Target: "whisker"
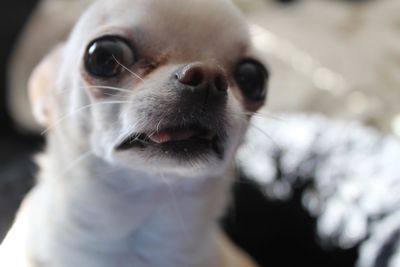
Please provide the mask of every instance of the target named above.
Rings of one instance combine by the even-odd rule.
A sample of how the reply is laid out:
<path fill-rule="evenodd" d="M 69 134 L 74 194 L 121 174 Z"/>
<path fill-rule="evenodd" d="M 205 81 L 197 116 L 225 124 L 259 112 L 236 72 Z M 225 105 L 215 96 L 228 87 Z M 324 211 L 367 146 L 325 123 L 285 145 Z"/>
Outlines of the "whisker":
<path fill-rule="evenodd" d="M 130 90 L 123 88 L 116 87 L 110 86 L 106 86 L 94 85 L 92 86 L 87 86 L 79 88 L 81 89 L 88 89 L 92 88 L 95 89 L 97 88 L 102 89 L 107 89 L 117 91 L 129 93 L 132 93 L 132 90 Z"/>
<path fill-rule="evenodd" d="M 272 136 L 271 136 L 263 129 L 258 126 L 253 122 L 250 119 L 249 124 L 250 126 L 259 132 L 271 141 L 273 141 L 272 142 L 276 148 L 279 148 L 279 146 L 277 142 L 273 140 Z M 247 122 L 247 119 L 239 116 L 242 116 L 238 113 L 230 113 L 230 114 L 235 116 L 235 115 L 240 119 L 246 122 Z"/>
<path fill-rule="evenodd" d="M 272 142 L 276 148 L 279 148 L 279 146 L 277 142 L 273 139 L 271 135 L 270 135 L 263 129 L 258 126 L 257 127 L 254 123 L 250 122 L 250 126 L 256 130 L 258 131 Z"/>
<path fill-rule="evenodd" d="M 251 116 L 268 119 L 272 119 L 278 121 L 284 122 L 286 120 L 283 118 L 278 116 L 278 115 L 270 113 L 252 112 L 230 112 L 231 114 L 238 115 L 242 115 Z"/>
<path fill-rule="evenodd" d="M 123 88 L 115 87 L 111 86 L 97 85 L 93 85 L 89 86 L 84 86 L 77 88 L 81 90 L 88 89 L 92 89 L 90 88 L 97 89 L 107 89 L 115 91 L 130 93 L 132 93 L 132 90 L 127 89 Z M 66 93 L 69 92 L 69 88 L 65 88 L 57 92 L 57 95 L 61 95 Z"/>
<path fill-rule="evenodd" d="M 86 159 L 92 155 L 92 151 L 91 150 L 87 152 L 86 152 L 80 156 L 76 159 L 71 162 L 61 173 L 61 176 L 63 176 L 67 174 L 70 170 L 78 164 Z"/>
<path fill-rule="evenodd" d="M 182 231 L 186 239 L 190 240 L 190 236 L 191 236 L 188 232 L 187 228 L 185 224 L 185 221 L 181 212 L 179 208 L 179 204 L 178 199 L 173 187 L 168 181 L 164 175 L 165 174 L 160 173 L 160 176 L 162 181 L 166 186 L 169 192 L 174 210 L 182 229 Z"/>
<path fill-rule="evenodd" d="M 113 97 L 117 97 L 125 99 L 129 96 L 127 95 L 120 95 L 108 93 L 104 93 L 102 94 L 108 96 Z"/>
<path fill-rule="evenodd" d="M 118 140 L 117 142 L 118 144 L 122 142 L 133 135 L 134 133 L 135 128 L 139 127 L 137 126 L 139 125 L 145 121 L 145 118 L 142 118 L 135 123 L 122 133 L 120 135 L 117 139 Z M 134 142 L 138 140 L 139 136 L 138 136 L 134 138 L 136 139 L 131 140 L 131 142 Z"/>
<path fill-rule="evenodd" d="M 285 120 L 285 119 L 275 114 L 271 113 L 254 112 L 253 111 L 252 115 L 257 117 L 271 119 L 278 121 L 284 122 Z"/>
<path fill-rule="evenodd" d="M 109 102 L 105 102 L 93 103 L 89 105 L 84 106 L 77 109 L 58 119 L 55 123 L 44 130 L 41 134 L 42 135 L 46 134 L 47 132 L 71 116 L 76 114 L 82 111 L 97 105 L 116 104 L 123 104 L 132 103 L 128 101 L 111 101 Z"/>
<path fill-rule="evenodd" d="M 142 78 L 137 74 L 125 66 L 116 59 L 114 55 L 113 57 L 114 59 L 117 63 L 118 64 L 127 71 L 137 78 L 142 81 L 144 81 L 144 79 Z"/>
<path fill-rule="evenodd" d="M 161 118 L 156 127 L 156 133 L 159 133 L 159 129 L 162 122 L 165 118 L 167 116 L 163 116 L 165 117 Z"/>
<path fill-rule="evenodd" d="M 165 116 L 161 118 L 157 124 L 156 128 L 150 133 L 147 135 L 150 137 L 157 133 L 157 135 L 160 131 L 160 126 L 162 122 L 165 118 L 167 116 Z"/>

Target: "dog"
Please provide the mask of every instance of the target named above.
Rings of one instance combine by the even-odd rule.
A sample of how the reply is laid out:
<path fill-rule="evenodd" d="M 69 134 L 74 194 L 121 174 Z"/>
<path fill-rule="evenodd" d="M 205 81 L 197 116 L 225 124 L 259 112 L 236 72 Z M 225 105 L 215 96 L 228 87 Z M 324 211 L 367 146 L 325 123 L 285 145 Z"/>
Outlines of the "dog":
<path fill-rule="evenodd" d="M 234 178 L 235 153 L 241 142 L 251 117 L 265 103 L 267 92 L 268 72 L 255 51 L 245 19 L 229 0 L 98 0 L 82 15 L 65 44 L 61 44 L 40 63 L 33 73 L 29 83 L 29 91 L 35 117 L 46 128 L 47 149 L 38 159 L 40 170 L 38 183 L 23 202 L 15 222 L 0 249 L 0 266 L 25 267 L 64 267 L 68 266 L 105 267 L 256 267 L 255 262 L 227 239 L 218 226 L 218 221 L 229 202 L 229 191 Z"/>

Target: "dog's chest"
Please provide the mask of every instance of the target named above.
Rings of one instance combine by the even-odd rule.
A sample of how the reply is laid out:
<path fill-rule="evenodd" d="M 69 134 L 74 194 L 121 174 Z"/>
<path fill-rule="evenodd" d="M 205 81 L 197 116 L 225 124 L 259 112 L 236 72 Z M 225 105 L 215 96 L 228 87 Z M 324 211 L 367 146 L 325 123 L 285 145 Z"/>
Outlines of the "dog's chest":
<path fill-rule="evenodd" d="M 52 221 L 56 223 L 47 227 L 46 234 L 53 233 L 42 246 L 42 253 L 38 252 L 37 267 L 65 267 L 69 266 L 102 267 L 149 267 L 160 266 L 167 267 L 186 266 L 190 267 L 207 266 L 215 266 L 217 259 L 216 239 L 218 235 L 217 228 L 213 218 L 217 218 L 225 201 L 224 193 L 217 194 L 221 189 L 221 185 L 217 186 L 196 185 L 195 187 L 181 187 L 164 185 L 159 189 L 148 195 L 142 195 L 132 199 L 119 200 L 101 191 L 93 191 L 96 187 L 92 186 L 85 192 L 81 191 L 69 196 L 70 200 L 75 199 L 76 203 L 70 203 L 64 206 L 72 209 L 58 210 Z M 41 240 L 40 230 L 34 239 Z M 93 196 L 89 201 L 86 196 Z M 49 264 L 39 264 L 44 262 Z"/>

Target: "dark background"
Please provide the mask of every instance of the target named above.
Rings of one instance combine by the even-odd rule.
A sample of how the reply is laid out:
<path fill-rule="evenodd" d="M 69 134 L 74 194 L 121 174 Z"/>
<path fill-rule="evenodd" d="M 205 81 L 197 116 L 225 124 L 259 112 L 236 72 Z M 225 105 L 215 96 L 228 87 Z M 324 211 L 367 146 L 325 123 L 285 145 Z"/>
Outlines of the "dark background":
<path fill-rule="evenodd" d="M 7 111 L 7 101 L 6 90 L 7 82 L 6 78 L 7 72 L 7 64 L 10 58 L 13 46 L 29 15 L 37 2 L 33 0 L 21 0 L 19 1 L 10 1 L 4 2 L 0 11 L 0 34 L 1 38 L 0 47 L 0 241 L 12 221 L 15 211 L 24 195 L 33 183 L 33 178 L 35 171 L 35 166 L 31 160 L 33 152 L 39 150 L 43 142 L 41 137 L 28 135 L 19 132 L 13 124 Z"/>
<path fill-rule="evenodd" d="M 235 205 L 223 223 L 227 231 L 233 239 L 247 250 L 264 266 L 286 267 L 301 266 L 348 267 L 353 266 L 357 256 L 356 249 L 345 251 L 330 249 L 322 249 L 315 237 L 315 221 L 303 209 L 301 203 L 301 197 L 302 187 L 298 189 L 292 201 L 284 203 L 267 201 L 257 186 L 244 178 L 236 184 L 234 191 L 235 197 Z M 12 221 L 13 215 L 20 201 L 32 184 L 36 168 L 31 159 L 33 154 L 43 146 L 42 137 L 23 134 L 14 127 L 6 108 L 6 76 L 7 64 L 15 41 L 24 24 L 37 1 L 33 0 L 23 0 L 4 3 L 0 13 L 0 32 L 1 36 L 0 49 L 0 241 Z M 295 2 L 282 0 L 281 2 Z"/>
<path fill-rule="evenodd" d="M 36 0 L 22 0 L 18 1 L 7 1 L 0 10 L 0 32 L 1 36 L 0 49 L 0 129 L 2 130 L 0 134 L 4 134 L 4 130 L 10 130 L 11 122 L 6 110 L 6 77 L 7 65 L 14 43 L 16 40 L 20 31 L 33 8 L 37 2 Z"/>

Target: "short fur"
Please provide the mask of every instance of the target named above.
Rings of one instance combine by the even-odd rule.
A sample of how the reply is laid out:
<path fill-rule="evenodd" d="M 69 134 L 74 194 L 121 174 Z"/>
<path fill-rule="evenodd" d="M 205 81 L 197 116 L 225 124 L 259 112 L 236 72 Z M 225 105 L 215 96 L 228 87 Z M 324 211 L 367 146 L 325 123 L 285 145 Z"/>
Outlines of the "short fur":
<path fill-rule="evenodd" d="M 226 206 L 231 183 L 234 176 L 234 156 L 246 129 L 250 112 L 257 110 L 264 103 L 249 103 L 241 94 L 232 75 L 235 64 L 242 58 L 255 57 L 245 20 L 229 0 L 108 0 L 95 2 L 80 19 L 67 42 L 56 49 L 36 68 L 30 83 L 30 93 L 36 118 L 47 127 L 47 150 L 39 159 L 40 170 L 38 184 L 25 199 L 14 225 L 0 249 L 0 266 L 25 267 L 66 267 L 74 266 L 97 267 L 250 267 L 256 266 L 246 255 L 233 246 L 220 231 L 217 221 Z M 160 155 L 153 151 L 115 151 L 118 144 L 132 132 L 166 127 L 174 121 L 183 119 L 180 108 L 185 100 L 178 97 L 175 89 L 170 82 L 170 75 L 178 68 L 194 62 L 216 65 L 224 71 L 229 84 L 227 104 L 217 125 L 227 133 L 224 142 L 225 152 L 222 158 L 209 153 L 190 160 L 180 160 L 167 154 Z M 97 80 L 87 74 L 82 63 L 87 45 L 98 37 L 111 34 L 123 36 L 134 43 L 136 52 L 149 60 L 134 68 L 119 80 L 112 83 Z M 108 90 L 103 86 L 124 88 L 124 92 Z"/>

